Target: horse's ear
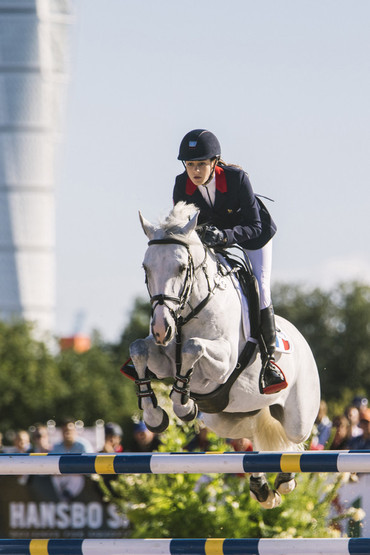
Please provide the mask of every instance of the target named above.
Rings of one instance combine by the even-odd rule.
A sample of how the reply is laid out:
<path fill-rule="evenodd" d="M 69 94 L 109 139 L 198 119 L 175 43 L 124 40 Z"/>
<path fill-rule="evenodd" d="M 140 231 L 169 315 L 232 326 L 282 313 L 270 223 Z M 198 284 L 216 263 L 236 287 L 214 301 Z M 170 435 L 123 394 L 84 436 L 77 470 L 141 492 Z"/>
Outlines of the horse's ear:
<path fill-rule="evenodd" d="M 185 235 L 189 234 L 191 232 L 196 229 L 198 217 L 199 215 L 199 211 L 197 211 L 192 217 L 182 230 L 182 233 Z"/>
<path fill-rule="evenodd" d="M 143 217 L 140 211 L 139 212 L 139 216 L 141 224 L 145 234 L 149 239 L 150 240 L 153 238 L 155 230 L 155 227 L 147 220 Z"/>

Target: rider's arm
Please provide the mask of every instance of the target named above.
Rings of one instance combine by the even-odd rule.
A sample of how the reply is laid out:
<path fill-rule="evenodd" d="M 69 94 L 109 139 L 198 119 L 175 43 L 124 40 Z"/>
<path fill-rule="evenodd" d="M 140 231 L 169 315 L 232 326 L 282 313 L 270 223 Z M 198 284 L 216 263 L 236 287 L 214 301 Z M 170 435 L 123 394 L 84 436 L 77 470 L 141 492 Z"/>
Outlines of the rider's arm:
<path fill-rule="evenodd" d="M 258 204 L 249 179 L 247 174 L 241 170 L 239 175 L 240 175 L 239 183 L 233 187 L 233 194 L 237 195 L 238 205 L 239 216 L 237 225 L 229 229 L 224 229 L 227 237 L 227 246 L 237 243 L 238 244 L 243 244 L 244 248 L 249 246 L 245 243 L 249 240 L 258 238 L 262 231 L 262 224 Z"/>

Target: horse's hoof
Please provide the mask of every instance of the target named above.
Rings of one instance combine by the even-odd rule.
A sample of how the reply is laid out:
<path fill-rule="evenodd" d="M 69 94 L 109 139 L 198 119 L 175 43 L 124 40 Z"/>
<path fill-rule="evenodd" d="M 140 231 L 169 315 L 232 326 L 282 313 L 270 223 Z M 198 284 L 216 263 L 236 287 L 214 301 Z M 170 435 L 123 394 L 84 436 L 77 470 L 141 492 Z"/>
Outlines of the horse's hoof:
<path fill-rule="evenodd" d="M 291 493 L 295 488 L 297 484 L 294 478 L 294 473 L 278 473 L 275 480 L 274 485 L 275 489 L 281 494 L 285 495 Z"/>
<path fill-rule="evenodd" d="M 295 479 L 293 479 L 287 482 L 282 482 L 277 489 L 277 490 L 280 494 L 285 495 L 290 493 L 295 489 L 297 484 Z"/>
<path fill-rule="evenodd" d="M 274 490 L 274 491 L 271 490 L 266 500 L 267 501 L 261 502 L 262 501 L 259 502 L 262 507 L 266 509 L 272 509 L 277 507 L 281 504 L 282 500 L 280 493 Z"/>
<path fill-rule="evenodd" d="M 197 417 L 198 413 L 198 407 L 196 403 L 194 403 L 193 407 L 191 411 L 191 412 L 186 415 L 182 416 L 179 416 L 180 419 L 185 422 L 189 422 L 193 420 Z"/>
<path fill-rule="evenodd" d="M 151 432 L 159 434 L 160 433 L 164 432 L 167 428 L 169 424 L 169 418 L 166 412 L 162 409 L 161 408 L 163 415 L 162 423 L 157 426 L 153 426 L 149 425 L 146 421 L 145 423 L 147 427 Z"/>

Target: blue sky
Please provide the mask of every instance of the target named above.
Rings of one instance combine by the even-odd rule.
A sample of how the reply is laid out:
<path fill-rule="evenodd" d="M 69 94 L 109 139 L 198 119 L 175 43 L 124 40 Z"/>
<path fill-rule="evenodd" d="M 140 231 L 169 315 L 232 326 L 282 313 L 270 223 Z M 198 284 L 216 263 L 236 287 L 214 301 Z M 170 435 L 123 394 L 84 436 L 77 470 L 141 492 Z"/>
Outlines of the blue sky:
<path fill-rule="evenodd" d="M 269 207 L 279 228 L 274 243 L 273 281 L 332 287 L 338 282 L 358 278 L 370 284 L 369 228 L 370 124 L 370 3 L 366 0 L 260 0 L 190 0 L 183 2 L 168 0 L 74 0 L 76 19 L 71 32 L 71 67 L 63 139 L 57 165 L 57 332 L 63 334 L 98 329 L 107 340 L 116 340 L 124 327 L 136 296 L 146 296 L 141 264 L 147 242 L 138 221 L 138 210 L 154 223 L 171 209 L 174 178 L 183 168 L 176 159 L 180 140 L 188 130 L 207 127 L 219 137 L 225 160 L 242 165 L 249 174 L 254 190 L 276 200 Z M 77 327 L 76 314 L 84 314 Z"/>

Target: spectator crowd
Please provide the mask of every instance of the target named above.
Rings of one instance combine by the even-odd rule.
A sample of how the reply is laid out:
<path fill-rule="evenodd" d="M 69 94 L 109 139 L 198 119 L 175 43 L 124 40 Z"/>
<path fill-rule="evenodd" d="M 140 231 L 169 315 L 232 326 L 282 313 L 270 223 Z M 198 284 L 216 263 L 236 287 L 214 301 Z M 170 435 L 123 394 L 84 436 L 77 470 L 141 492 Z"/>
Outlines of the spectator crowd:
<path fill-rule="evenodd" d="M 124 438 L 124 434 L 120 425 L 111 421 L 104 425 L 104 443 L 97 448 L 81 432 L 74 419 L 68 418 L 61 422 L 60 430 L 61 434 L 61 440 L 51 443 L 51 436 L 48 425 L 36 424 L 28 429 L 17 430 L 14 434 L 11 446 L 2 446 L 2 438 L 0 433 L 0 452 L 29 453 L 53 453 L 57 454 L 74 453 L 92 453 L 97 451 L 101 453 L 138 452 L 148 452 L 157 451 L 161 443 L 160 436 L 149 430 L 143 421 L 134 422 L 129 436 Z M 370 409 L 368 405 L 368 399 L 364 397 L 355 397 L 350 405 L 344 410 L 343 414 L 338 414 L 329 419 L 327 403 L 322 399 L 320 406 L 309 445 L 309 450 L 365 450 L 370 449 Z M 208 437 L 209 431 L 199 418 L 198 423 L 199 430 L 184 447 L 184 451 L 207 451 L 210 447 Z M 227 441 L 234 451 L 253 451 L 253 445 L 246 437 Z"/>
<path fill-rule="evenodd" d="M 368 398 L 358 396 L 353 399 L 351 404 L 344 410 L 343 414 L 337 414 L 331 420 L 328 415 L 328 408 L 326 402 L 322 400 L 314 428 L 310 446 L 310 450 L 366 450 L 370 449 L 370 409 L 368 406 Z"/>
<path fill-rule="evenodd" d="M 133 423 L 130 436 L 126 438 L 125 447 L 123 438 L 124 434 L 120 425 L 114 422 L 109 422 L 104 425 L 103 445 L 97 445 L 85 437 L 83 426 L 79 425 L 72 417 L 62 420 L 60 427 L 60 440 L 52 442 L 51 438 L 55 435 L 53 426 L 38 423 L 27 429 L 20 429 L 13 433 L 11 445 L 3 445 L 2 437 L 0 433 L 0 452 L 17 453 L 33 453 L 74 454 L 93 453 L 97 451 L 101 453 L 119 453 L 124 451 L 139 452 L 150 452 L 158 449 L 160 442 L 159 436 L 150 431 L 142 421 Z"/>

